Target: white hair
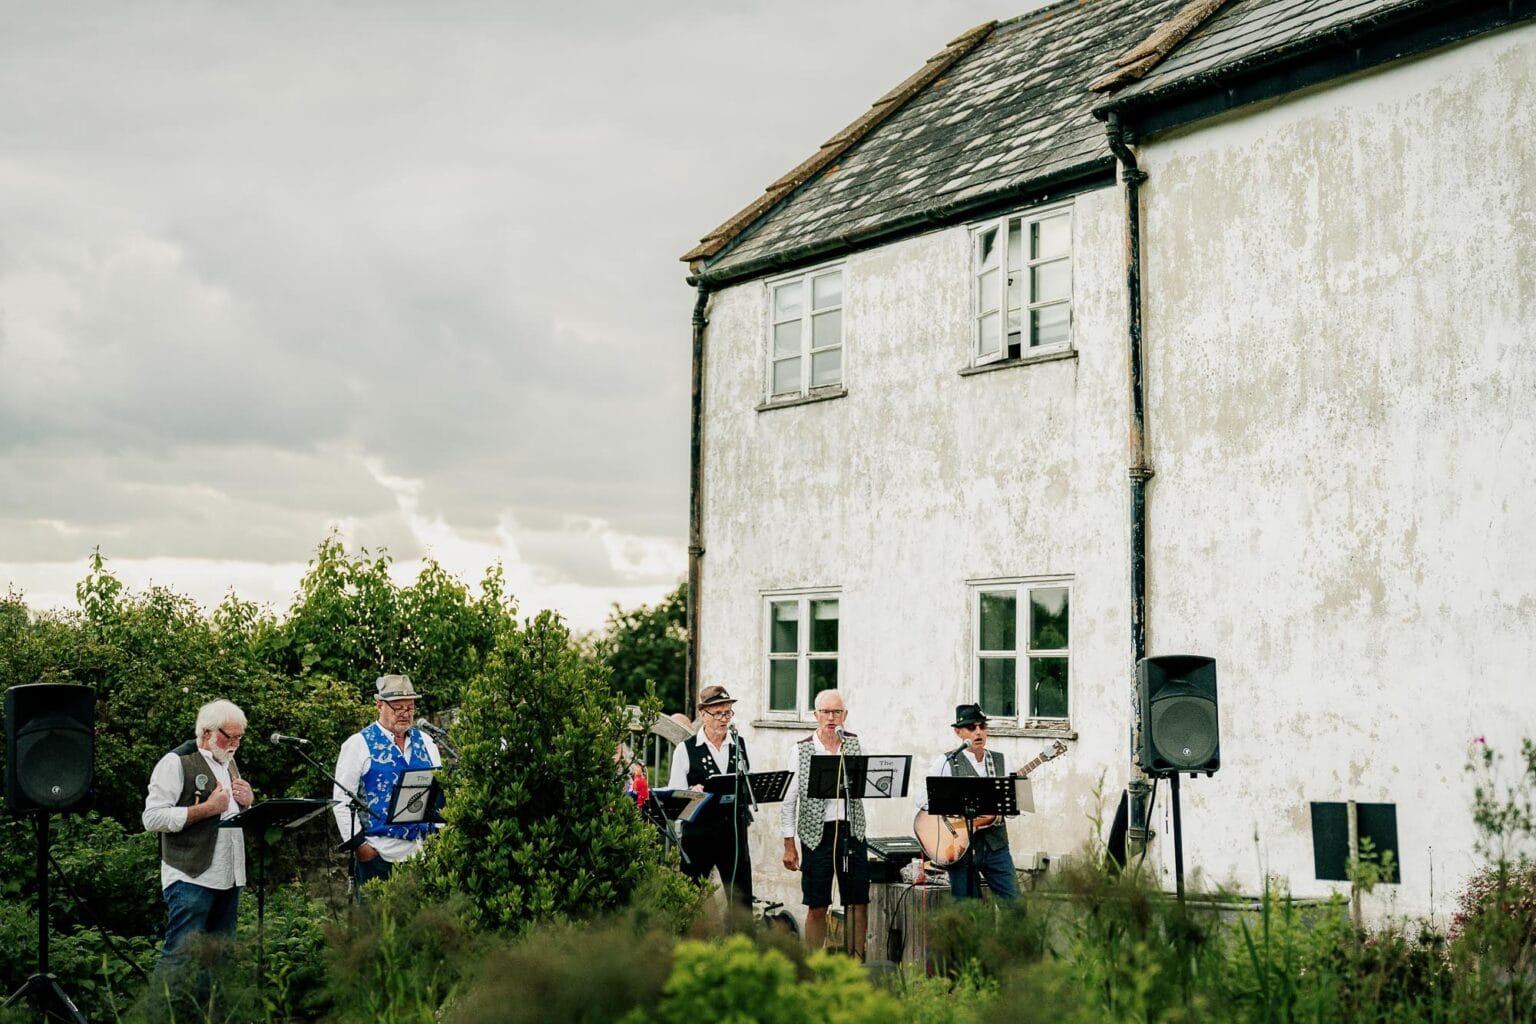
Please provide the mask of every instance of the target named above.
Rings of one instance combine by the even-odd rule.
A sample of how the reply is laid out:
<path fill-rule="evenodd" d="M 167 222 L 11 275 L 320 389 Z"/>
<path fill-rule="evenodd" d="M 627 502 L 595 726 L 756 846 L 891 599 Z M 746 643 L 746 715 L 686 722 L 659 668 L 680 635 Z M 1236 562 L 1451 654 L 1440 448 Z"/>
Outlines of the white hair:
<path fill-rule="evenodd" d="M 846 710 L 846 704 L 843 700 L 841 694 L 836 688 L 821 691 L 817 696 L 814 703 L 817 710 L 825 710 L 822 707 L 822 697 L 826 696 L 835 697 L 838 701 L 844 705 L 843 709 Z"/>
<path fill-rule="evenodd" d="M 227 724 L 234 723 L 244 729 L 247 724 L 246 716 L 240 707 L 225 699 L 219 699 L 203 705 L 197 713 L 195 728 L 196 732 L 195 737 L 200 739 L 206 733 L 220 729 Z"/>

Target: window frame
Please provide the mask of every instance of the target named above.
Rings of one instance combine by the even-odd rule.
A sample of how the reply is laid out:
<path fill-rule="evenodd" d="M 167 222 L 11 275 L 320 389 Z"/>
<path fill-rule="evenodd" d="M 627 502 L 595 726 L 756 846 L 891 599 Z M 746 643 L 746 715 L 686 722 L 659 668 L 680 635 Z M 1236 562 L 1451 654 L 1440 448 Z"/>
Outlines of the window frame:
<path fill-rule="evenodd" d="M 763 709 L 766 718 L 796 721 L 808 721 L 812 719 L 811 666 L 813 662 L 834 663 L 834 688 L 840 684 L 842 593 L 836 586 L 775 591 L 766 591 L 762 593 L 763 627 L 762 633 Z M 830 651 L 811 651 L 813 603 L 833 601 L 838 605 L 838 626 L 837 649 Z M 777 652 L 773 650 L 774 605 L 790 602 L 796 603 L 798 619 L 796 649 L 792 652 Z M 774 708 L 773 703 L 773 682 L 774 664 L 791 661 L 796 665 L 796 683 L 794 708 Z"/>
<path fill-rule="evenodd" d="M 977 704 L 982 705 L 982 661 L 1011 658 L 1015 662 L 1014 701 L 1019 713 L 1014 716 L 994 715 L 987 711 L 989 717 L 1024 728 L 1062 729 L 1071 727 L 1075 687 L 1071 635 L 1072 603 L 1075 578 L 1069 573 L 971 580 L 967 583 L 970 593 L 970 636 L 971 691 Z M 1065 589 L 1068 621 L 1066 645 L 1060 648 L 1032 648 L 1031 639 L 1029 616 L 1032 603 L 1028 597 L 1034 590 Z M 1041 716 L 1033 713 L 1029 666 L 1032 661 L 1058 657 L 1066 661 L 1066 714 L 1059 716 Z M 1014 646 L 1011 651 L 982 649 L 982 595 L 1011 592 L 1015 600 Z"/>
<path fill-rule="evenodd" d="M 970 366 L 977 367 L 1026 360 L 1040 355 L 1072 352 L 1075 305 L 1074 239 L 1075 203 L 1067 200 L 1011 212 L 970 226 Z M 1066 218 L 1066 245 L 1065 254 L 1031 258 L 1025 254 L 1025 237 L 1032 226 L 1060 217 Z M 1033 332 L 1031 315 L 1039 309 L 1063 305 L 1067 308 L 1066 338 L 1043 345 L 1027 343 Z M 1067 277 L 1065 298 L 1038 299 L 1025 291 L 1033 289 L 1032 269 L 1058 262 L 1066 263 Z M 1019 274 L 1019 354 L 1011 355 L 1008 317 L 1014 308 L 1011 301 L 1012 274 Z M 989 273 L 999 273 L 1003 279 L 995 308 L 982 309 L 985 276 Z M 983 320 L 995 316 L 999 321 L 996 352 L 983 352 Z M 981 255 L 983 237 L 993 231 L 1003 242 L 991 248 L 997 261 L 995 268 L 983 263 Z M 1020 267 L 1012 267 L 1010 229 L 1018 224 Z"/>
<path fill-rule="evenodd" d="M 845 376 L 847 287 L 846 262 L 838 261 L 765 280 L 767 302 L 764 359 L 764 395 L 767 403 L 785 403 L 843 390 Z M 802 290 L 801 313 L 796 317 L 778 318 L 776 297 L 779 288 L 799 284 Z M 775 391 L 775 364 L 791 358 L 800 361 L 799 385 L 796 390 Z M 836 350 L 838 354 L 837 380 L 820 384 L 811 383 L 815 356 Z M 781 324 L 799 323 L 799 352 L 793 356 L 779 356 L 776 347 L 776 332 Z M 816 346 L 814 335 L 815 318 L 832 313 L 839 315 L 836 344 Z M 833 276 L 839 278 L 839 291 L 837 304 L 816 309 L 814 304 L 815 282 Z"/>

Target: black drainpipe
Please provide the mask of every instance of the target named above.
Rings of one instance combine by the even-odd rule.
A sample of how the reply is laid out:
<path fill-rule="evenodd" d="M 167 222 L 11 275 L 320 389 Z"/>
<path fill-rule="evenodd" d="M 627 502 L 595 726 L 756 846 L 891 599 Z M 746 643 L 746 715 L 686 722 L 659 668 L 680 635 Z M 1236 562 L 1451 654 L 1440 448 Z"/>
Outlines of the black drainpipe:
<path fill-rule="evenodd" d="M 705 313 L 709 296 L 709 287 L 701 281 L 690 279 L 696 286 L 697 296 L 692 318 L 692 332 L 690 477 L 687 601 L 687 643 L 685 665 L 685 712 L 690 718 L 694 717 L 696 696 L 699 688 L 700 586 L 704 550 L 702 539 L 702 461 L 704 343 L 707 320 Z"/>
<path fill-rule="evenodd" d="M 1146 485 L 1154 473 L 1147 460 L 1146 448 L 1142 342 L 1141 258 L 1139 190 L 1148 175 L 1137 167 L 1136 157 L 1125 142 L 1125 130 L 1117 114 L 1109 113 L 1107 121 L 1108 146 L 1120 163 L 1125 190 L 1126 214 L 1126 277 L 1128 344 L 1127 359 L 1130 411 L 1129 436 L 1131 637 L 1133 649 L 1132 696 L 1133 707 L 1131 740 L 1133 767 L 1140 738 L 1140 704 L 1135 691 L 1134 664 L 1146 656 Z M 1150 787 L 1142 773 L 1135 767 L 1129 789 L 1128 839 L 1143 844 L 1147 838 L 1147 795 Z"/>

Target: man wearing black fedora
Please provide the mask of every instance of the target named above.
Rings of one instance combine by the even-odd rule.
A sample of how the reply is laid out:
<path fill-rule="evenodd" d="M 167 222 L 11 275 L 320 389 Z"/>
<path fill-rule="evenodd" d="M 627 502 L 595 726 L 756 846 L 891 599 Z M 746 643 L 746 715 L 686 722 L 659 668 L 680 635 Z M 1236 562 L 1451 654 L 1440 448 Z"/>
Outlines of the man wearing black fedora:
<path fill-rule="evenodd" d="M 927 810 L 927 778 L 931 776 L 980 777 L 1002 777 L 1008 774 L 1005 754 L 999 751 L 987 749 L 988 720 L 977 703 L 957 706 L 952 726 L 962 745 L 935 759 L 927 772 L 914 781 L 914 795 L 920 810 Z M 981 895 L 979 879 L 984 879 L 995 897 L 1012 900 L 1017 894 L 1015 869 L 1009 848 L 1005 819 L 1000 818 L 990 826 L 977 829 L 970 846 L 974 860 L 974 875 L 963 862 L 948 869 L 950 888 L 955 899 L 976 898 Z"/>
<path fill-rule="evenodd" d="M 682 826 L 681 848 L 686 858 L 681 870 L 690 878 L 704 878 L 716 870 L 733 909 L 750 913 L 753 898 L 748 833 L 752 819 L 747 792 L 716 796 L 693 820 Z M 749 764 L 745 744 L 732 725 L 734 700 L 722 686 L 708 686 L 700 691 L 699 710 L 702 728 L 674 748 L 668 788 L 703 790 L 704 781 L 716 774 L 747 772 Z"/>

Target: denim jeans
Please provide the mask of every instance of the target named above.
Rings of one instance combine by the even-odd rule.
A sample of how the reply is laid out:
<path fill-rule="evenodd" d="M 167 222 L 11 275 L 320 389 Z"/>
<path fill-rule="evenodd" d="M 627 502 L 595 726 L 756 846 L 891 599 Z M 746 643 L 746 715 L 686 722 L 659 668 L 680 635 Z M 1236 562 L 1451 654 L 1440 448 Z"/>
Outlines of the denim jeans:
<path fill-rule="evenodd" d="M 373 858 L 365 862 L 353 855 L 353 894 L 359 905 L 367 905 L 362 893 L 362 887 L 366 882 L 389 878 L 392 873 L 393 864 L 376 853 Z"/>
<path fill-rule="evenodd" d="M 220 890 L 212 889 L 179 880 L 162 891 L 168 910 L 168 917 L 163 954 L 169 958 L 176 952 L 186 938 L 196 932 L 219 936 L 233 936 L 236 926 L 240 888 L 236 887 Z"/>
<path fill-rule="evenodd" d="M 1002 899 L 1013 899 L 1018 895 L 1014 865 L 1008 848 L 983 851 L 972 847 L 977 879 L 975 886 L 970 885 L 969 869 L 964 861 L 947 870 L 953 899 L 980 898 L 980 880 L 984 879 L 995 897 Z"/>

